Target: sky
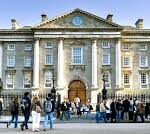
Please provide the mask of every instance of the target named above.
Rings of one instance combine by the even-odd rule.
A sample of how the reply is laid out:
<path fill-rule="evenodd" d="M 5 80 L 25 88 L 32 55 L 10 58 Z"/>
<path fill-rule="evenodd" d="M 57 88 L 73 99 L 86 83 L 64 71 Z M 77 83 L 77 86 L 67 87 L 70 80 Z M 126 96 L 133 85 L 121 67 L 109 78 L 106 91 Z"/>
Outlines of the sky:
<path fill-rule="evenodd" d="M 100 17 L 105 18 L 109 13 L 114 15 L 113 16 L 113 22 L 117 23 L 117 24 L 125 26 L 126 25 L 135 26 L 135 23 L 139 18 L 144 19 L 144 28 L 146 29 L 150 29 L 150 0 L 0 0 L 0 29 L 6 29 L 11 28 L 11 19 L 15 18 L 21 27 L 22 26 L 32 26 L 39 23 L 41 20 L 41 14 L 46 14 L 50 18 L 49 19 L 67 12 L 76 8 L 79 8 L 83 10 L 91 13 Z"/>

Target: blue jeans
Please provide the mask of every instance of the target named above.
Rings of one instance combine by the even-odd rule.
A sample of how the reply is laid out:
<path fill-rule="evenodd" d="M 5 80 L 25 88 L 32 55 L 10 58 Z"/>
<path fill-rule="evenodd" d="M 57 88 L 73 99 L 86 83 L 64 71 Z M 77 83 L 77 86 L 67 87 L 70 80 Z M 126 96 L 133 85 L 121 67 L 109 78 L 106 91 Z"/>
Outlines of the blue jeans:
<path fill-rule="evenodd" d="M 96 123 L 99 123 L 100 117 L 100 112 L 98 112 L 100 111 L 96 112 Z"/>
<path fill-rule="evenodd" d="M 68 109 L 66 112 L 66 120 L 69 120 L 70 118 L 70 111 Z"/>
<path fill-rule="evenodd" d="M 14 128 L 17 128 L 18 124 L 18 113 L 17 115 L 13 115 L 12 113 L 11 119 L 8 124 L 9 126 L 12 122 L 13 124 L 13 122 L 15 118 L 15 123 Z"/>
<path fill-rule="evenodd" d="M 45 113 L 44 127 L 44 128 L 48 128 L 48 118 L 50 121 L 50 128 L 53 128 L 53 112 L 49 113 Z"/>
<path fill-rule="evenodd" d="M 30 112 L 24 112 L 24 118 L 23 127 L 24 125 L 27 130 L 28 127 L 28 123 L 30 115 Z"/>
<path fill-rule="evenodd" d="M 117 111 L 117 119 L 116 117 L 117 121 L 118 123 L 121 119 L 121 111 Z"/>
<path fill-rule="evenodd" d="M 104 121 L 107 122 L 106 117 L 106 112 L 100 112 L 100 119 L 101 121 L 103 117 L 104 119 Z"/>

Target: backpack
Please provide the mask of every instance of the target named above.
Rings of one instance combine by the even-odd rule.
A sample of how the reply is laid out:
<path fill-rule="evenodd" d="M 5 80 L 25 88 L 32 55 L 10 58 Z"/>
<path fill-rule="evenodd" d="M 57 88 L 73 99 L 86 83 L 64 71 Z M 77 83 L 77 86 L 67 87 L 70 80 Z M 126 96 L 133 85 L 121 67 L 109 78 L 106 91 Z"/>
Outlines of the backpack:
<path fill-rule="evenodd" d="M 27 99 L 22 99 L 21 104 L 21 110 L 24 111 L 29 108 L 29 104 Z"/>
<path fill-rule="evenodd" d="M 46 99 L 45 103 L 45 107 L 43 108 L 45 108 L 45 112 L 48 113 L 50 113 L 52 110 L 52 102 L 51 101 L 47 101 Z"/>

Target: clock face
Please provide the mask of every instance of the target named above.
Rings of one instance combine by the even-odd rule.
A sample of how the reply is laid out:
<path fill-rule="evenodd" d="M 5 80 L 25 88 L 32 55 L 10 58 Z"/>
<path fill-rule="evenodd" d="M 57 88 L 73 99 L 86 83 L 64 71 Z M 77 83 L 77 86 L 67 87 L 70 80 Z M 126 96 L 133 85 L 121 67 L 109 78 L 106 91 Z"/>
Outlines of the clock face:
<path fill-rule="evenodd" d="M 82 18 L 79 16 L 75 16 L 72 21 L 72 23 L 76 26 L 80 26 L 82 23 Z"/>

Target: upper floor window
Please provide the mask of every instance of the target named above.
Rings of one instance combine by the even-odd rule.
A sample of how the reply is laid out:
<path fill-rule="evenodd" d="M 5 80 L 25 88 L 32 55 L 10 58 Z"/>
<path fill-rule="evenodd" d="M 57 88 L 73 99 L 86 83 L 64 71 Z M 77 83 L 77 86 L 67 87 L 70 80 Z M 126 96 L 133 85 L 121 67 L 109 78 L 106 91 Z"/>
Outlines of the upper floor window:
<path fill-rule="evenodd" d="M 31 86 L 31 72 L 25 72 L 24 75 L 24 88 L 30 88 Z"/>
<path fill-rule="evenodd" d="M 15 50 L 15 45 L 13 44 L 9 44 L 7 49 L 10 50 Z"/>
<path fill-rule="evenodd" d="M 53 46 L 51 42 L 47 42 L 45 45 L 45 48 L 53 48 Z"/>
<path fill-rule="evenodd" d="M 123 57 L 123 67 L 129 67 L 130 63 L 130 61 L 129 57 Z"/>
<path fill-rule="evenodd" d="M 45 71 L 45 79 L 44 86 L 47 87 L 52 87 L 52 72 L 50 71 Z"/>
<path fill-rule="evenodd" d="M 102 65 L 110 65 L 110 53 L 103 53 L 102 56 Z"/>
<path fill-rule="evenodd" d="M 130 88 L 130 74 L 128 73 L 124 73 L 123 76 L 123 84 L 124 88 Z"/>
<path fill-rule="evenodd" d="M 147 44 L 141 44 L 140 47 L 141 52 L 142 51 L 146 51 L 147 49 Z"/>
<path fill-rule="evenodd" d="M 46 54 L 45 57 L 45 65 L 52 65 L 53 61 L 53 59 L 51 58 L 53 58 L 52 54 Z"/>
<path fill-rule="evenodd" d="M 83 48 L 79 47 L 75 47 L 73 48 L 72 49 L 72 63 L 75 64 L 83 64 Z"/>
<path fill-rule="evenodd" d="M 32 49 L 32 45 L 30 44 L 26 44 L 24 50 L 27 51 L 31 51 Z"/>
<path fill-rule="evenodd" d="M 141 88 L 148 88 L 148 74 L 144 72 L 140 74 L 140 80 Z"/>
<path fill-rule="evenodd" d="M 15 56 L 13 55 L 9 55 L 11 56 L 7 56 L 7 67 L 14 67 L 15 65 Z"/>
<path fill-rule="evenodd" d="M 123 46 L 122 44 L 122 50 L 125 51 L 129 51 L 129 45 L 128 44 L 124 44 Z"/>
<path fill-rule="evenodd" d="M 146 56 L 140 56 L 140 67 L 147 67 L 148 65 L 148 57 Z"/>
<path fill-rule="evenodd" d="M 31 67 L 31 57 L 27 56 L 25 56 L 24 59 L 24 66 L 27 67 Z"/>
<path fill-rule="evenodd" d="M 123 81 L 124 79 L 123 83 L 125 84 L 129 84 L 130 82 L 130 77 L 129 73 L 124 73 L 123 77 L 124 75 L 124 78 Z"/>
<path fill-rule="evenodd" d="M 110 43 L 107 41 L 103 41 L 102 44 L 102 48 L 110 48 Z"/>
<path fill-rule="evenodd" d="M 105 83 L 105 87 L 110 88 L 111 88 L 111 76 L 109 71 L 106 71 L 104 74 Z"/>
<path fill-rule="evenodd" d="M 14 87 L 14 81 L 15 73 L 11 72 L 8 72 L 6 78 L 6 88 L 13 89 Z"/>

